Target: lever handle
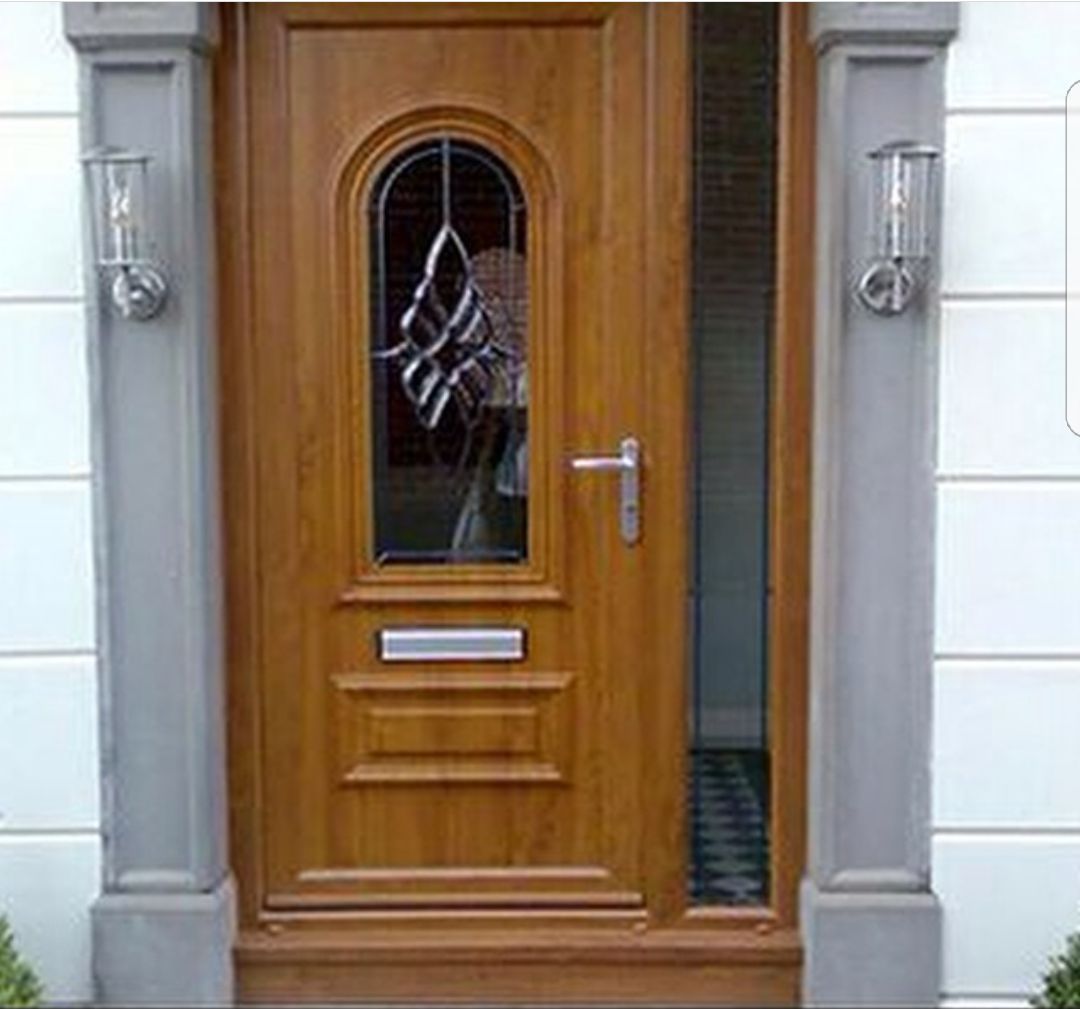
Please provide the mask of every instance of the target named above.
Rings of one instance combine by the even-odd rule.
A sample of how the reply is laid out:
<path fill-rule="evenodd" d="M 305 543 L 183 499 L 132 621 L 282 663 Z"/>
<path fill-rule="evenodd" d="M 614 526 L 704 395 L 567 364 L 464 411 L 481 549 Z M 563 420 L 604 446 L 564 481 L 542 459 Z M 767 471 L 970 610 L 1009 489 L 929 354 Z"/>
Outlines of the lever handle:
<path fill-rule="evenodd" d="M 620 532 L 623 540 L 628 546 L 637 543 L 640 538 L 640 484 L 641 446 L 635 437 L 624 437 L 620 443 L 620 453 L 615 456 L 581 456 L 573 458 L 570 463 L 572 469 L 579 472 L 595 472 L 614 471 L 620 473 Z"/>
<path fill-rule="evenodd" d="M 634 467 L 635 463 L 621 455 L 619 456 L 586 456 L 574 458 L 571 462 L 572 468 L 579 471 L 598 471 L 623 470 Z"/>

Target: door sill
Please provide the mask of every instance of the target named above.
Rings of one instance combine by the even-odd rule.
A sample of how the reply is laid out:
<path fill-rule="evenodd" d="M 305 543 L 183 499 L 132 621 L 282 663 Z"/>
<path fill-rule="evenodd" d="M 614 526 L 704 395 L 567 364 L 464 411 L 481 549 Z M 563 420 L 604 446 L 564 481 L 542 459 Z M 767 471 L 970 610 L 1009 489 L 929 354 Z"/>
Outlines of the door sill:
<path fill-rule="evenodd" d="M 736 931 L 672 930 L 632 934 L 599 935 L 564 931 L 526 935 L 476 933 L 434 936 L 429 932 L 376 937 L 338 932 L 309 932 L 273 935 L 254 931 L 240 932 L 235 950 L 239 1003 L 363 1003 L 427 1005 L 647 1005 L 654 1006 L 795 1005 L 799 1003 L 802 950 L 796 931 L 779 931 L 765 936 Z"/>

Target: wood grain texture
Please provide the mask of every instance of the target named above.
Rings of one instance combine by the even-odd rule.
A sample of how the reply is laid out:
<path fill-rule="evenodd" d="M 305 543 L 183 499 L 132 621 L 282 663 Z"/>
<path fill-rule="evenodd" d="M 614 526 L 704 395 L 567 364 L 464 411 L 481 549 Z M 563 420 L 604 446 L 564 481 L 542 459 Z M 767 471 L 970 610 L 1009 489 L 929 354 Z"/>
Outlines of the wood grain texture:
<path fill-rule="evenodd" d="M 672 924 L 685 912 L 688 886 L 688 817 L 685 803 L 688 753 L 689 630 L 685 614 L 689 571 L 689 480 L 691 454 L 690 381 L 690 257 L 691 93 L 688 9 L 680 5 L 649 5 L 653 44 L 648 63 L 647 129 L 653 139 L 645 162 L 646 198 L 641 223 L 648 281 L 642 288 L 639 311 L 650 321 L 645 333 L 647 366 L 640 389 L 652 437 L 646 442 L 648 493 L 643 538 L 651 570 L 639 604 L 646 615 L 640 664 L 643 718 L 640 741 L 633 742 L 640 762 L 640 813 L 648 858 L 644 864 L 646 901 L 657 923 Z"/>
<path fill-rule="evenodd" d="M 360 948 L 315 935 L 251 937 L 242 941 L 238 951 L 240 1001 L 254 1003 L 294 1002 L 299 991 L 311 1002 L 345 1002 L 368 998 L 414 1004 L 457 1003 L 555 1005 L 793 1005 L 798 1003 L 800 947 L 797 937 L 788 931 L 767 937 L 704 933 L 614 935 L 580 930 L 567 921 L 559 930 L 533 932 L 528 941 L 509 940 L 505 934 L 464 932 L 449 940 L 418 942 L 414 935 L 404 942 L 391 936 Z"/>
<path fill-rule="evenodd" d="M 567 753 L 572 743 L 572 730 L 576 720 L 573 674 L 515 672 L 510 674 L 448 673 L 345 674 L 334 678 L 336 688 L 353 696 L 343 709 L 344 716 L 360 723 L 351 735 L 357 742 L 357 750 L 342 769 L 342 784 L 459 784 L 566 783 Z"/>
<path fill-rule="evenodd" d="M 770 697 L 769 701 L 770 749 L 772 753 L 771 822 L 774 842 L 771 854 L 772 901 L 780 927 L 791 928 L 798 924 L 798 890 L 805 863 L 807 800 L 807 742 L 810 549 L 811 382 L 814 302 L 813 257 L 815 190 L 813 169 L 816 107 L 816 60 L 807 40 L 808 4 L 795 3 L 782 6 L 780 41 L 778 178 L 777 183 L 777 292 L 770 417 L 769 579 L 771 603 L 769 610 Z"/>
<path fill-rule="evenodd" d="M 801 951 L 793 930 L 805 832 L 805 648 L 813 78 L 801 6 L 784 8 L 779 273 L 772 432 L 772 541 L 773 907 L 744 910 L 686 908 L 685 746 L 688 415 L 688 166 L 689 116 L 687 11 L 682 4 L 259 4 L 226 8 L 217 86 L 218 201 L 228 578 L 231 843 L 241 896 L 240 995 L 244 1000 L 478 999 L 706 1004 L 796 1002 Z M 377 570 L 367 551 L 364 328 L 356 282 L 364 259 L 348 220 L 373 166 L 410 131 L 443 128 L 486 140 L 520 170 L 533 201 L 536 314 L 530 321 L 538 450 L 531 475 L 540 513 L 526 566 L 496 570 Z M 384 667 L 376 660 L 374 630 L 387 623 L 526 625 L 531 649 L 525 664 Z M 639 432 L 646 447 L 643 543 L 629 551 L 618 538 L 614 480 L 567 478 L 566 455 L 610 451 L 627 432 Z M 370 762 L 428 769 L 442 780 L 342 784 L 342 773 L 366 759 L 363 710 L 404 718 Z M 536 712 L 537 751 L 565 782 L 446 782 L 445 775 L 483 761 L 487 770 L 537 761 L 521 744 L 524 708 Z M 441 752 L 424 731 L 454 722 Z"/>
<path fill-rule="evenodd" d="M 439 7 L 379 8 L 280 4 L 254 6 L 235 13 L 229 35 L 246 46 L 239 99 L 249 101 L 240 141 L 255 168 L 248 172 L 246 274 L 250 364 L 243 381 L 252 412 L 250 525 L 255 528 L 257 649 L 245 717 L 256 752 L 243 758 L 260 795 L 254 811 L 257 909 L 378 905 L 383 876 L 338 873 L 311 892 L 313 870 L 602 866 L 610 878 L 562 892 L 558 876 L 538 872 L 534 900 L 545 903 L 609 906 L 613 886 L 640 903 L 643 844 L 639 779 L 626 767 L 643 756 L 638 736 L 645 669 L 641 659 L 650 564 L 664 541 L 629 550 L 619 539 L 614 479 L 571 479 L 568 455 L 609 450 L 628 430 L 652 437 L 643 408 L 646 172 L 648 10 L 627 4 L 567 14 L 559 7 L 461 9 L 448 25 Z M 379 567 L 372 551 L 367 200 L 381 166 L 411 142 L 447 133 L 489 146 L 519 174 L 529 208 L 530 561 L 521 565 Z M 380 673 L 374 641 L 381 626 L 414 624 L 525 626 L 530 644 L 527 660 L 469 674 L 488 683 L 479 691 L 391 697 L 340 689 L 343 676 Z M 573 684 L 536 700 L 536 711 L 522 722 L 520 690 L 502 688 L 508 677 L 543 675 L 552 668 L 569 672 Z M 513 712 L 536 740 L 507 753 L 507 720 Z M 449 662 L 440 674 L 450 683 L 468 666 Z M 419 663 L 401 665 L 401 675 L 433 675 Z M 467 875 L 453 881 L 454 901 L 467 895 Z M 681 622 L 682 606 L 673 594 L 667 617 Z M 657 501 L 669 492 L 659 476 L 652 481 Z M 434 876 L 422 892 L 437 905 Z"/>
<path fill-rule="evenodd" d="M 507 119 L 467 104 L 429 104 L 399 112 L 378 125 L 333 168 L 335 226 L 327 266 L 335 279 L 337 367 L 348 380 L 343 397 L 349 406 L 339 414 L 342 453 L 337 472 L 344 474 L 338 512 L 348 525 L 339 531 L 343 586 L 338 599 L 345 604 L 505 601 L 509 599 L 554 602 L 563 600 L 566 556 L 563 474 L 565 463 L 563 444 L 564 385 L 558 378 L 571 363 L 566 360 L 565 337 L 572 324 L 564 318 L 565 247 L 562 220 L 566 208 L 556 195 L 556 181 L 543 153 Z M 422 141 L 445 135 L 471 141 L 491 150 L 515 171 L 527 204 L 529 376 L 529 483 L 528 562 L 523 564 L 379 565 L 374 555 L 375 529 L 370 485 L 375 434 L 369 396 L 372 380 L 372 355 L 356 351 L 371 340 L 357 340 L 367 329 L 373 286 L 368 223 L 374 183 L 393 156 Z"/>

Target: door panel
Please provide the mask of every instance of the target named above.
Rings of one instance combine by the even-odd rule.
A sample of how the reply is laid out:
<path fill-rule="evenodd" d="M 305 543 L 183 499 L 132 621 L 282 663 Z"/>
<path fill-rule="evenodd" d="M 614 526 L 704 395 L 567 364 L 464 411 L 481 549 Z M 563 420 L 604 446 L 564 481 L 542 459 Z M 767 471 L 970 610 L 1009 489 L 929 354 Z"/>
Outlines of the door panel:
<path fill-rule="evenodd" d="M 262 904 L 267 910 L 396 909 L 617 909 L 644 914 L 650 886 L 641 758 L 649 748 L 642 702 L 667 677 L 670 711 L 682 692 L 682 667 L 660 668 L 648 632 L 662 614 L 666 637 L 683 635 L 682 592 L 672 583 L 645 607 L 651 572 L 664 550 L 681 557 L 680 530 L 650 525 L 652 503 L 663 495 L 665 513 L 682 499 L 681 477 L 652 464 L 646 389 L 649 301 L 646 213 L 649 156 L 647 58 L 650 11 L 637 5 L 534 7 L 480 20 L 466 8 L 456 21 L 441 7 L 324 6 L 256 4 L 249 14 L 251 130 L 259 159 L 251 175 L 260 579 Z M 388 333 L 408 330 L 375 322 L 371 199 L 383 169 L 417 144 L 445 142 L 489 151 L 517 175 L 527 209 L 527 549 L 518 561 L 379 561 L 374 507 L 388 474 L 376 458 L 377 396 L 397 395 L 398 412 L 424 409 L 422 382 L 402 398 L 407 363 L 375 355 Z M 523 628 L 526 654 L 521 661 L 381 661 L 377 634 L 399 628 Z M 613 452 L 627 434 L 644 439 L 646 458 L 642 540 L 631 546 L 620 537 L 617 475 L 570 470 L 572 456 Z M 417 228 L 415 244 L 428 250 L 438 230 Z M 437 337 L 427 331 L 409 353 L 419 358 Z M 442 293 L 449 303 L 462 294 L 460 277 Z M 479 249 L 464 250 L 479 276 Z"/>

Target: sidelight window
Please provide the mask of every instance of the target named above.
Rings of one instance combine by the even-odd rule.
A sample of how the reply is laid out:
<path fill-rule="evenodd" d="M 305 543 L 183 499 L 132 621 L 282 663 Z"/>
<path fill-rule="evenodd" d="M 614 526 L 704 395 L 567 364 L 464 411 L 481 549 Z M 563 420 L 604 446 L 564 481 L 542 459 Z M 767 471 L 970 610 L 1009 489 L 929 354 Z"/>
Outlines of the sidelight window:
<path fill-rule="evenodd" d="M 706 905 L 758 905 L 768 903 L 770 888 L 770 797 L 773 766 L 768 718 L 770 689 L 767 622 L 769 385 L 775 275 L 777 9 L 765 4 L 699 4 L 694 6 L 693 286 L 692 290 L 695 458 L 693 515 L 695 548 L 691 584 L 693 631 L 690 725 L 690 895 L 694 903 Z"/>

